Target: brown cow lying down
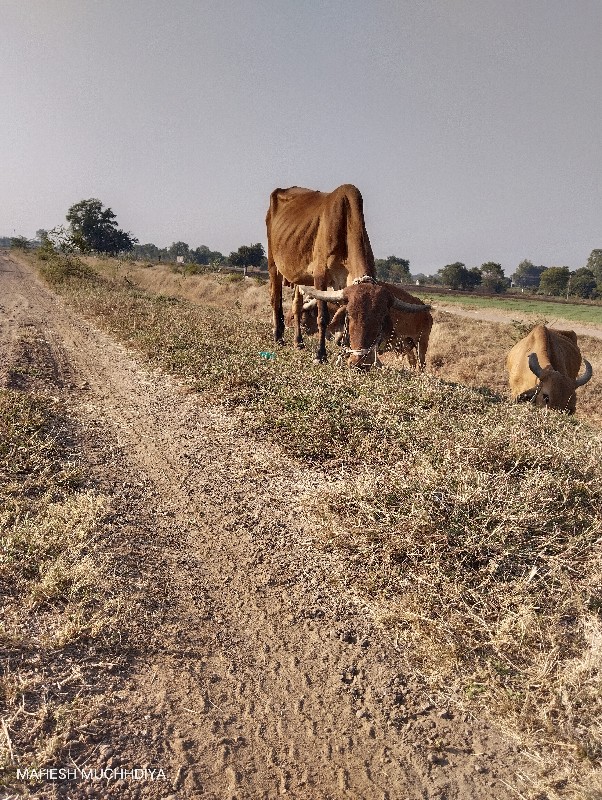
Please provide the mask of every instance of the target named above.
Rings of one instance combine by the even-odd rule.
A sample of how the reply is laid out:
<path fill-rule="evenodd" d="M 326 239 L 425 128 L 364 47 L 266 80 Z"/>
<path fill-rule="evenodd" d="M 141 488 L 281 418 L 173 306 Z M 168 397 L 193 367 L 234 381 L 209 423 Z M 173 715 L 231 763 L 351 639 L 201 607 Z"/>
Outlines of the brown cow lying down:
<path fill-rule="evenodd" d="M 379 352 L 394 351 L 400 358 L 406 355 L 412 368 L 420 363 L 420 370 L 424 369 L 427 349 L 433 321 L 429 308 L 423 301 L 407 292 L 396 284 L 382 283 L 398 300 L 408 304 L 422 306 L 420 310 L 409 312 L 393 307 L 390 312 L 390 322 L 379 347 Z M 343 340 L 346 320 L 346 304 L 338 306 L 334 303 L 328 303 L 330 322 L 326 331 L 339 344 L 347 345 Z M 306 334 L 313 335 L 318 331 L 317 318 L 317 299 L 305 299 L 302 306 L 301 325 Z M 293 313 L 291 309 L 286 318 L 287 327 L 293 325 Z"/>
<path fill-rule="evenodd" d="M 534 402 L 538 407 L 549 408 L 574 413 L 576 406 L 576 388 L 585 385 L 592 377 L 592 368 L 589 362 L 583 358 L 584 373 L 578 377 L 582 359 L 577 342 L 577 335 L 572 331 L 563 331 L 550 329 L 542 325 L 538 325 L 512 348 L 506 360 L 512 397 L 518 402 Z"/>

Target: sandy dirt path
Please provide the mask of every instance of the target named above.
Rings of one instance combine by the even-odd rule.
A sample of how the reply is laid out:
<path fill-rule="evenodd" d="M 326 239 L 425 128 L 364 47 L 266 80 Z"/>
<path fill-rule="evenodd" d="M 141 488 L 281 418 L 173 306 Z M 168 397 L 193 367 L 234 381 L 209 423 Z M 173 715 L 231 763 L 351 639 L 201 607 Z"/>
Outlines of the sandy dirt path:
<path fill-rule="evenodd" d="M 159 766 L 167 773 L 166 781 L 46 788 L 38 797 L 205 798 L 268 798 L 394 800 L 418 798 L 507 798 L 519 796 L 516 788 L 529 769 L 514 746 L 485 724 L 434 706 L 412 677 L 400 672 L 398 651 L 339 580 L 338 556 L 314 545 L 318 523 L 304 509 L 305 500 L 330 478 L 288 459 L 274 447 L 248 438 L 222 408 L 204 405 L 175 380 L 147 367 L 127 350 L 73 312 L 23 264 L 0 255 L 0 384 L 6 385 L 7 371 L 26 332 L 51 368 L 53 391 L 63 392 L 82 432 L 84 453 L 93 479 L 116 503 L 115 523 L 106 528 L 103 546 L 114 554 L 114 570 L 132 607 L 130 631 L 123 631 L 123 659 L 105 695 L 102 718 L 90 724 L 89 740 L 81 736 L 87 765 Z"/>

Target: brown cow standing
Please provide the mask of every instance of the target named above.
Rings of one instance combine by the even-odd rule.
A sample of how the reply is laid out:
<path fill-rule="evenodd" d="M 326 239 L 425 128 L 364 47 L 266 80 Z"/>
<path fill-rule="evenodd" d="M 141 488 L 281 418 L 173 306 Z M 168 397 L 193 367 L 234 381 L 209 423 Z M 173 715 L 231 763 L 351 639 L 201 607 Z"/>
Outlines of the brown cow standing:
<path fill-rule="evenodd" d="M 268 245 L 268 264 L 275 340 L 283 344 L 284 318 L 282 306 L 282 291 L 283 279 L 291 285 L 300 286 L 305 294 L 318 300 L 318 322 L 319 342 L 316 358 L 320 363 L 326 360 L 325 338 L 328 321 L 327 301 L 344 302 L 347 312 L 349 335 L 348 362 L 350 366 L 370 368 L 370 355 L 375 353 L 390 323 L 389 312 L 394 306 L 404 311 L 424 311 L 424 306 L 412 305 L 398 301 L 389 290 L 376 282 L 373 254 L 364 221 L 362 196 L 357 188 L 348 184 L 328 193 L 297 187 L 273 190 L 266 218 Z M 303 298 L 300 292 L 295 292 L 293 308 L 296 347 L 302 347 L 301 320 Z"/>
<path fill-rule="evenodd" d="M 588 361 L 583 359 L 585 370 L 581 377 L 577 378 L 582 360 L 575 332 L 549 329 L 543 325 L 537 325 L 529 334 L 514 345 L 506 360 L 512 397 L 518 402 L 532 401 L 539 407 L 545 407 L 574 413 L 576 406 L 576 388 L 585 385 L 592 377 L 592 368 Z"/>
<path fill-rule="evenodd" d="M 409 313 L 392 307 L 390 314 L 391 332 L 382 339 L 379 352 L 394 351 L 400 358 L 406 355 L 412 369 L 418 365 L 424 371 L 430 334 L 433 323 L 432 315 L 421 299 L 414 296 L 396 284 L 382 283 L 397 299 L 406 303 L 422 305 L 422 311 Z M 331 317 L 327 332 L 333 336 L 337 344 L 343 343 L 346 314 L 345 306 L 339 308 L 333 303 L 328 303 L 328 310 Z M 300 320 L 302 328 L 306 334 L 311 335 L 317 333 L 317 300 L 311 299 L 303 302 Z M 286 316 L 286 325 L 291 326 L 295 320 L 292 309 Z"/>

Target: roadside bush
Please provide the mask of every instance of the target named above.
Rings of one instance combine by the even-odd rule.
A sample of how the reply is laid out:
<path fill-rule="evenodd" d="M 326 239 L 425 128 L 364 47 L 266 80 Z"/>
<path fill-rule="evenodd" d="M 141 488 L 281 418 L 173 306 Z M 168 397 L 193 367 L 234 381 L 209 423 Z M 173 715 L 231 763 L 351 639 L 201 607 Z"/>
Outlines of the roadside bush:
<path fill-rule="evenodd" d="M 57 253 L 51 248 L 41 248 L 37 258 L 41 261 L 40 268 L 40 272 L 50 285 L 55 286 L 72 281 L 92 281 L 96 280 L 96 274 L 92 268 L 75 255 Z"/>

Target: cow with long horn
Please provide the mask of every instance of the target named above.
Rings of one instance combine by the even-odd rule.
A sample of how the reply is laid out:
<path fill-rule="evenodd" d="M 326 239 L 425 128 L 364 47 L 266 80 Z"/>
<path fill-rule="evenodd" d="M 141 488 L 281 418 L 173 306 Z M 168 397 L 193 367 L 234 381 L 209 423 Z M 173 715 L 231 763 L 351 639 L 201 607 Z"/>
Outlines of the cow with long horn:
<path fill-rule="evenodd" d="M 347 351 L 349 367 L 368 368 L 376 363 L 378 346 L 391 329 L 390 311 L 394 307 L 410 312 L 423 312 L 427 306 L 403 303 L 376 280 L 373 254 L 364 221 L 362 197 L 358 189 L 348 184 L 328 193 L 297 187 L 272 191 L 266 219 L 271 298 L 274 318 L 274 337 L 277 342 L 283 343 L 284 317 L 282 306 L 282 282 L 302 288 L 302 293 L 297 291 L 293 302 L 294 338 L 296 347 L 302 347 L 301 320 L 304 296 L 318 300 L 318 323 L 319 341 L 316 361 L 326 361 L 325 337 L 329 319 L 327 302 L 345 305 L 349 344 Z"/>
<path fill-rule="evenodd" d="M 389 313 L 389 321 L 384 328 L 378 350 L 381 354 L 387 351 L 393 352 L 400 358 L 406 356 L 412 368 L 425 369 L 427 351 L 433 319 L 428 306 L 420 299 L 410 294 L 400 286 L 389 283 L 382 283 L 395 297 L 395 302 Z M 327 329 L 328 334 L 345 349 L 349 351 L 349 326 L 347 320 L 346 304 L 342 304 L 338 309 L 334 303 L 328 303 L 329 313 L 333 314 Z M 301 322 L 304 330 L 307 334 L 317 333 L 317 299 L 313 299 L 303 301 Z M 291 326 L 293 319 L 292 310 L 287 316 L 287 324 Z"/>
<path fill-rule="evenodd" d="M 584 372 L 579 376 L 582 358 L 577 342 L 577 337 L 574 331 L 550 329 L 543 325 L 537 325 L 529 334 L 514 345 L 506 360 L 512 397 L 518 402 L 532 402 L 539 407 L 559 410 L 572 414 L 576 408 L 576 389 L 586 384 L 592 377 L 592 368 L 589 362 L 583 358 Z"/>
<path fill-rule="evenodd" d="M 365 368 L 377 363 L 377 352 L 395 335 L 393 319 L 395 312 L 409 313 L 413 315 L 428 312 L 429 307 L 420 302 L 415 304 L 400 300 L 387 285 L 361 279 L 360 281 L 340 290 L 321 291 L 305 286 L 301 287 L 304 294 L 326 302 L 340 305 L 341 321 L 345 326 L 342 344 L 348 357 L 347 362 L 350 367 Z"/>

